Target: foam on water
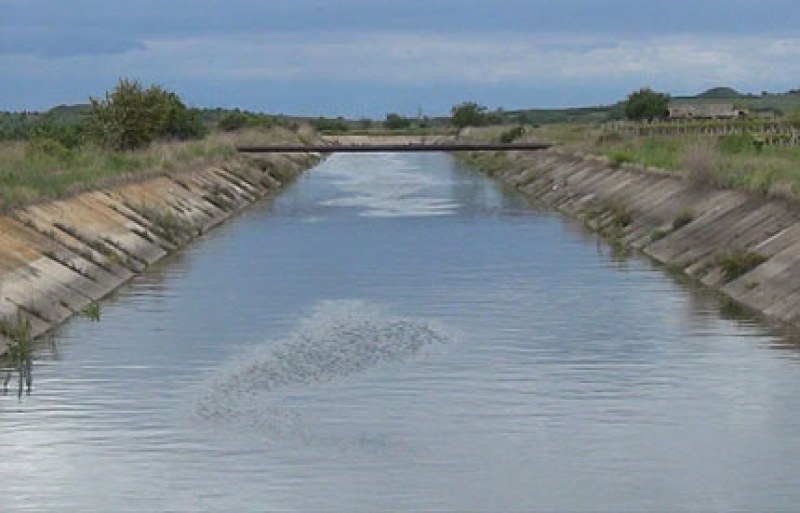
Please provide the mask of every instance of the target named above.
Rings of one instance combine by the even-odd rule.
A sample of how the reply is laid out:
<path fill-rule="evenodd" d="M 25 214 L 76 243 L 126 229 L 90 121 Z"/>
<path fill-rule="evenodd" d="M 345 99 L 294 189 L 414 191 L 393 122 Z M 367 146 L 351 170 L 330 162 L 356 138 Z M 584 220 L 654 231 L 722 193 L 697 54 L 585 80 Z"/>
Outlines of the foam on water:
<path fill-rule="evenodd" d="M 270 419 L 280 416 L 283 426 L 297 415 L 278 406 L 282 393 L 319 386 L 367 371 L 377 366 L 410 361 L 426 346 L 450 342 L 453 338 L 446 328 L 431 321 L 389 315 L 382 307 L 360 301 L 325 301 L 315 308 L 309 318 L 303 320 L 295 331 L 283 340 L 266 344 L 221 366 L 204 385 L 197 403 L 197 412 L 201 417 L 211 420 L 245 419 L 249 422 L 256 422 L 266 409 L 270 409 Z"/>

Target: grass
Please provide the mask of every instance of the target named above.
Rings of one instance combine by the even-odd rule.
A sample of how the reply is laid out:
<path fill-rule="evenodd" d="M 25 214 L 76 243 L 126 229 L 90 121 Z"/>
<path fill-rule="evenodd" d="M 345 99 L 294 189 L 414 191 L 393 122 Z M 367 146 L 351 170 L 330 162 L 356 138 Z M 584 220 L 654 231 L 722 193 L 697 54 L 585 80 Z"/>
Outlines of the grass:
<path fill-rule="evenodd" d="M 10 368 L 18 373 L 19 393 L 21 395 L 24 383 L 29 391 L 32 384 L 32 371 L 33 341 L 31 335 L 31 324 L 29 319 L 20 313 L 15 320 L 0 319 L 0 333 L 8 342 L 5 361 Z M 10 370 L 6 375 L 3 386 L 6 391 L 11 377 Z"/>
<path fill-rule="evenodd" d="M 190 168 L 198 162 L 221 161 L 235 155 L 235 145 L 242 144 L 297 142 L 303 134 L 276 127 L 267 130 L 252 130 L 234 133 L 214 134 L 202 140 L 183 142 L 156 142 L 146 149 L 126 152 L 117 152 L 90 146 L 68 148 L 56 141 L 48 139 L 23 142 L 0 142 L 0 211 L 7 211 L 40 201 L 57 198 L 100 187 L 133 181 L 160 174 L 179 172 Z"/>
<path fill-rule="evenodd" d="M 99 322 L 101 317 L 101 308 L 99 303 L 93 301 L 85 307 L 83 309 L 81 312 L 82 315 L 90 320 L 95 322 Z"/>
<path fill-rule="evenodd" d="M 698 185 L 746 190 L 774 197 L 800 199 L 800 147 L 782 146 L 761 146 L 756 144 L 757 138 L 746 135 L 732 135 L 720 137 L 691 135 L 653 135 L 637 137 L 602 131 L 598 125 L 579 124 L 546 125 L 530 131 L 530 136 L 542 141 L 553 142 L 569 151 L 607 156 L 612 166 L 628 162 L 644 167 L 654 167 L 675 173 Z"/>
<path fill-rule="evenodd" d="M 634 162 L 635 158 L 632 152 L 625 150 L 617 150 L 609 153 L 609 161 L 611 166 L 615 168 L 619 168 L 622 164 Z"/>
<path fill-rule="evenodd" d="M 664 238 L 668 235 L 669 235 L 670 231 L 662 229 L 656 229 L 651 232 L 650 237 L 651 242 L 656 242 Z"/>
<path fill-rule="evenodd" d="M 695 218 L 695 213 L 692 209 L 688 208 L 684 208 L 678 212 L 673 220 L 672 225 L 673 230 L 677 230 L 687 225 L 692 222 Z"/>
<path fill-rule="evenodd" d="M 180 217 L 170 210 L 162 209 L 147 205 L 127 205 L 133 210 L 150 222 L 155 232 L 164 239 L 173 245 L 178 246 L 196 234 L 197 228 L 189 221 Z"/>
<path fill-rule="evenodd" d="M 759 265 L 766 261 L 765 257 L 757 253 L 738 250 L 719 255 L 716 260 L 717 265 L 719 265 L 726 282 L 730 282 L 743 275 L 749 272 Z"/>

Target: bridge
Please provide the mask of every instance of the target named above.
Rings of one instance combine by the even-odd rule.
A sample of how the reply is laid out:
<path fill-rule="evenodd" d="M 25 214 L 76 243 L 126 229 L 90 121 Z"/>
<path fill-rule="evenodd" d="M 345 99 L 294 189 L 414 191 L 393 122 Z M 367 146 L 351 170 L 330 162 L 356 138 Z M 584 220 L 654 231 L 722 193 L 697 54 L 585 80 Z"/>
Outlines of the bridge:
<path fill-rule="evenodd" d="M 294 144 L 272 145 L 238 146 L 237 151 L 241 153 L 322 153 L 328 154 L 333 153 L 423 152 L 489 151 L 535 151 L 544 150 L 553 147 L 547 143 L 447 143 L 413 143 L 399 144 L 395 143 L 385 144 L 341 144 L 319 145 L 298 145 Z"/>

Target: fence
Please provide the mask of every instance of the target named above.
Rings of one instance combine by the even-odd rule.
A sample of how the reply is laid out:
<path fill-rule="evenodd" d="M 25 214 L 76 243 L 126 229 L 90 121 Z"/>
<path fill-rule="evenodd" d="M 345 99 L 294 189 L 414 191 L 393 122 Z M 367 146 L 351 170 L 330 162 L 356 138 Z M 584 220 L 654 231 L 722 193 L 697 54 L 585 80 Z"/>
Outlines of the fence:
<path fill-rule="evenodd" d="M 754 141 L 759 141 L 768 146 L 800 146 L 800 128 L 788 123 L 771 120 L 722 120 L 712 121 L 662 121 L 642 122 L 616 121 L 603 124 L 602 128 L 604 132 L 613 132 L 629 136 L 645 136 L 662 135 L 666 136 L 691 135 L 718 137 L 733 135 L 750 135 Z"/>

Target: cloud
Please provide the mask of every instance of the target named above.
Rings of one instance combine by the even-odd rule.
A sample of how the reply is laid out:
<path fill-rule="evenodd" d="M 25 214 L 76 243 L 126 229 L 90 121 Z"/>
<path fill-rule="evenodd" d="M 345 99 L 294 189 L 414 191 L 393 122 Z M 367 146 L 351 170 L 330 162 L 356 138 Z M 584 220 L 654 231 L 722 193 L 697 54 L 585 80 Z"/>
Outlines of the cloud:
<path fill-rule="evenodd" d="M 60 58 L 87 55 L 97 55 L 118 54 L 144 48 L 144 43 L 117 33 L 111 30 L 98 28 L 86 28 L 71 30 L 62 27 L 50 28 L 37 27 L 31 28 L 5 27 L 0 34 L 0 54 L 27 55 L 36 55 L 48 58 Z"/>
<path fill-rule="evenodd" d="M 582 105 L 615 102 L 632 89 L 645 85 L 676 93 L 694 93 L 711 86 L 728 85 L 749 91 L 780 90 L 796 87 L 800 69 L 800 37 L 677 35 L 612 37 L 608 35 L 560 33 L 510 34 L 485 38 L 475 34 L 432 34 L 428 32 L 366 32 L 326 31 L 310 35 L 291 32 L 223 34 L 186 37 L 148 38 L 118 54 L 84 55 L 66 52 L 60 59 L 38 55 L 0 55 L 0 72 L 5 78 L 7 108 L 28 108 L 37 86 L 51 95 L 59 90 L 30 84 L 58 84 L 73 97 L 83 88 L 82 97 L 100 94 L 123 75 L 176 88 L 192 102 L 203 105 L 236 105 L 249 108 L 308 113 L 379 114 L 428 102 L 437 112 L 446 112 L 448 105 L 464 99 L 476 99 L 493 105 L 518 106 Z M 63 93 L 44 105 L 70 100 Z"/>
<path fill-rule="evenodd" d="M 796 20 L 800 15 L 800 4 L 794 0 L 673 0 L 669 2 L 647 2 L 639 0 L 417 0 L 268 0 L 138 0 L 134 2 L 119 2 L 104 0 L 2 0 L 0 23 L 0 53 L 31 54 L 50 56 L 92 55 L 99 53 L 123 53 L 140 47 L 145 41 L 213 37 L 235 37 L 248 34 L 289 33 L 314 38 L 317 34 L 336 31 L 358 34 L 383 33 L 409 33 L 476 37 L 485 40 L 512 35 L 563 34 L 618 37 L 657 37 L 676 34 L 792 37 L 796 32 Z"/>
<path fill-rule="evenodd" d="M 486 40 L 465 36 L 438 36 L 427 34 L 328 34 L 310 42 L 290 34 L 263 36 L 215 37 L 148 41 L 137 60 L 143 59 L 186 76 L 211 79 L 310 80 L 342 83 L 361 82 L 401 84 L 466 82 L 479 85 L 511 81 L 529 82 L 604 81 L 643 77 L 655 81 L 670 80 L 677 76 L 723 82 L 754 82 L 767 78 L 777 81 L 798 77 L 800 38 L 787 39 L 673 36 L 620 40 L 599 36 L 574 38 L 568 35 L 513 36 Z"/>

